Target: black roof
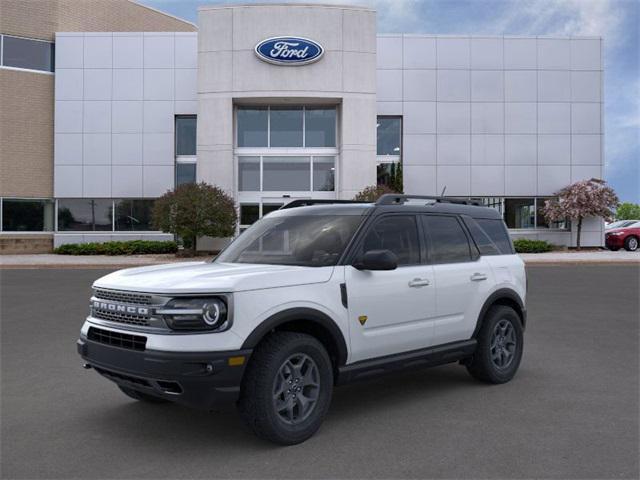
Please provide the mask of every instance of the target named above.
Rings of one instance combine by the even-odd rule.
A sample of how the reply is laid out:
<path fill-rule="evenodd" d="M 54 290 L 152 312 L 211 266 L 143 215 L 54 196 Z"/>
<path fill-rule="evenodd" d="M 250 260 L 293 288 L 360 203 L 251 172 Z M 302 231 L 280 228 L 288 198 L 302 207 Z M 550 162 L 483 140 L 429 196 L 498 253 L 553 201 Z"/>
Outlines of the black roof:
<path fill-rule="evenodd" d="M 396 194 L 388 194 L 382 196 L 377 202 L 372 203 L 342 200 L 295 200 L 284 206 L 278 211 L 278 215 L 366 215 L 376 213 L 402 211 L 416 213 L 443 213 L 465 215 L 475 218 L 502 219 L 500 212 L 493 208 L 483 206 L 475 202 L 463 200 L 449 199 L 442 197 L 431 197 Z"/>

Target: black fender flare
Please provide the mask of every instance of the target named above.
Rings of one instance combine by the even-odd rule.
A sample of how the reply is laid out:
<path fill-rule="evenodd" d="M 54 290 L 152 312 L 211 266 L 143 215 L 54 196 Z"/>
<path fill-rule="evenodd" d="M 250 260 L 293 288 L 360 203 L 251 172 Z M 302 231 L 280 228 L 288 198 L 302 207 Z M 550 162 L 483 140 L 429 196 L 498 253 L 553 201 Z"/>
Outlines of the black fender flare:
<path fill-rule="evenodd" d="M 520 317 L 523 330 L 526 326 L 526 308 L 520 296 L 516 291 L 509 288 L 501 288 L 492 293 L 485 301 L 478 316 L 476 327 L 471 338 L 476 338 L 482 326 L 482 323 L 487 312 L 494 304 L 505 304 L 509 306 L 513 306 Z"/>
<path fill-rule="evenodd" d="M 245 340 L 241 348 L 244 349 L 254 349 L 258 344 L 269 332 L 286 323 L 294 321 L 304 321 L 313 323 L 327 331 L 331 337 L 335 346 L 338 365 L 345 365 L 348 355 L 347 344 L 341 330 L 333 319 L 326 314 L 318 310 L 312 308 L 296 307 L 277 312 L 262 322 L 253 330 Z"/>

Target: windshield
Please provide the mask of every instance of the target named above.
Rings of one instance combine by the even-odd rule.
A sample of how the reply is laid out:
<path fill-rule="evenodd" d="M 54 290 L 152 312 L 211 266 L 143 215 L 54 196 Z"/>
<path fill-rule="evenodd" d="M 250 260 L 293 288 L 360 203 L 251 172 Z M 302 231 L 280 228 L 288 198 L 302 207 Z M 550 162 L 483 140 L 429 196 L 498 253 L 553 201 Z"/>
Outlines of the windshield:
<path fill-rule="evenodd" d="M 243 233 L 219 255 L 215 262 L 289 265 L 316 267 L 336 265 L 345 248 L 355 232 L 363 217 L 358 215 L 289 215 L 287 216 L 268 216 L 257 222 Z"/>
<path fill-rule="evenodd" d="M 607 225 L 606 229 L 623 228 L 630 226 L 637 222 L 634 220 L 623 220 L 621 221 L 617 221 Z"/>

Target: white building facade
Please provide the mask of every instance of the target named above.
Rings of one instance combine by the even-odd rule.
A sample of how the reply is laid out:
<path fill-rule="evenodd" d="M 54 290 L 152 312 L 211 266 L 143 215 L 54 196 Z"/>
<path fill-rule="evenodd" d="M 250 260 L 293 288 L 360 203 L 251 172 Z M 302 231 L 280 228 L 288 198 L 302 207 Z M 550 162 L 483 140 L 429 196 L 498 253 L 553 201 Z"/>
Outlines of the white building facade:
<path fill-rule="evenodd" d="M 603 177 L 602 41 L 598 38 L 492 37 L 411 35 L 376 35 L 375 10 L 359 7 L 308 5 L 226 5 L 199 9 L 198 33 L 59 33 L 56 38 L 55 101 L 55 244 L 129 238 L 171 238 L 151 230 L 149 219 L 152 200 L 181 182 L 202 181 L 222 187 L 236 199 L 242 228 L 294 198 L 349 199 L 367 186 L 383 183 L 403 188 L 405 193 L 475 199 L 501 210 L 513 235 L 545 239 L 557 244 L 576 244 L 569 223 L 549 224 L 540 211 L 544 201 L 561 188 L 577 180 Z M 258 44 L 273 39 L 294 43 L 297 39 L 322 52 L 314 61 L 279 65 L 255 52 Z M 583 245 L 603 245 L 602 221 L 594 219 L 583 224 Z M 208 240 L 202 248 L 215 249 L 220 244 Z"/>

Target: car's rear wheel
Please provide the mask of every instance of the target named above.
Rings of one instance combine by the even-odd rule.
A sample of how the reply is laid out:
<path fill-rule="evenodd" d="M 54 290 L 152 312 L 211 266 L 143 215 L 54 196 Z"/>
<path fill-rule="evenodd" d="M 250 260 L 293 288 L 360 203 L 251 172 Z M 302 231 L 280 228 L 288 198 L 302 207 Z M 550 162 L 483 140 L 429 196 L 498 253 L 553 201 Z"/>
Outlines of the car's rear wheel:
<path fill-rule="evenodd" d="M 323 345 L 312 336 L 293 332 L 275 332 L 261 342 L 254 352 L 242 382 L 239 409 L 244 419 L 255 434 L 262 438 L 279 444 L 290 445 L 303 442 L 313 435 L 319 428 L 329 407 L 333 386 L 333 374 L 331 361 Z"/>
<path fill-rule="evenodd" d="M 633 236 L 630 236 L 626 238 L 624 242 L 624 246 L 625 250 L 630 251 L 635 251 L 638 249 L 639 245 L 639 241 L 637 237 Z"/>
<path fill-rule="evenodd" d="M 466 364 L 468 372 L 475 378 L 484 382 L 498 384 L 510 381 L 518 370 L 523 351 L 523 334 L 521 320 L 515 310 L 507 306 L 499 305 L 490 308 L 486 314 L 480 330 L 477 336 L 477 349 L 473 356 Z"/>
<path fill-rule="evenodd" d="M 149 403 L 154 403 L 158 404 L 163 403 L 169 403 L 166 399 L 148 394 L 126 387 L 118 385 L 119 388 L 124 394 L 133 399 Z"/>

